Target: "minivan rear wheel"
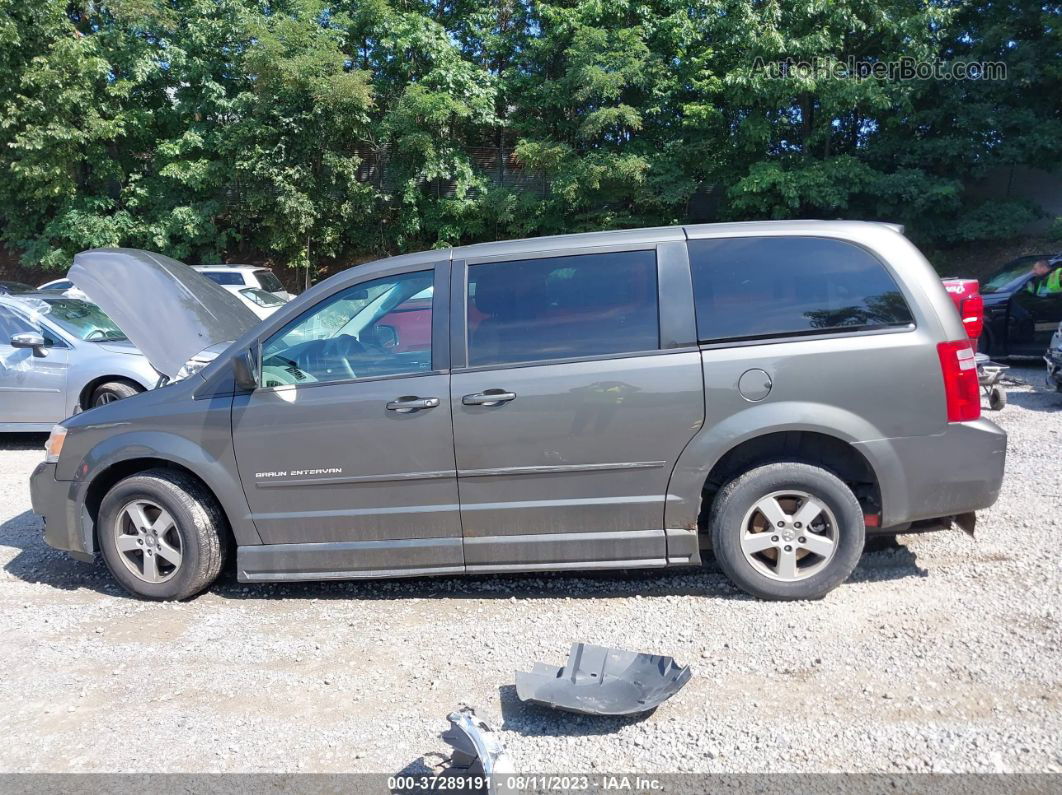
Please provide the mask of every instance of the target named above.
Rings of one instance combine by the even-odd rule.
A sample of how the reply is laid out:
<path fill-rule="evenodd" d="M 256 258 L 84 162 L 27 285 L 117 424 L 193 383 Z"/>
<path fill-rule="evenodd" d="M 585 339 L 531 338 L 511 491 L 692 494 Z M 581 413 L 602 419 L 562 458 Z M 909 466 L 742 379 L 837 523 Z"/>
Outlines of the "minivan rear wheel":
<path fill-rule="evenodd" d="M 797 462 L 782 462 L 757 467 L 728 482 L 716 495 L 709 516 L 709 527 L 715 556 L 721 568 L 737 586 L 757 597 L 773 600 L 819 599 L 848 578 L 858 562 L 864 545 L 865 531 L 862 508 L 850 488 L 836 476 L 821 468 Z"/>
<path fill-rule="evenodd" d="M 98 516 L 97 535 L 102 555 L 112 574 L 127 591 L 139 597 L 154 600 L 181 600 L 196 595 L 214 582 L 222 569 L 227 550 L 228 529 L 224 516 L 213 495 L 195 478 L 181 471 L 159 468 L 125 478 L 114 486 L 103 499 Z"/>

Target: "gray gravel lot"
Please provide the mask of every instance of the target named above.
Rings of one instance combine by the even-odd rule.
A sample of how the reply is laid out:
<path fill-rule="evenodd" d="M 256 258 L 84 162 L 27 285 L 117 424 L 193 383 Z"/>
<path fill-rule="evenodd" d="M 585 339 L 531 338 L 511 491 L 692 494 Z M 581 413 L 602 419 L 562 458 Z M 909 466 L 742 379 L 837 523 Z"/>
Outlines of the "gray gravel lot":
<path fill-rule="evenodd" d="M 30 511 L 27 477 L 41 455 L 42 437 L 0 437 L 0 771 L 218 771 L 419 772 L 436 764 L 447 747 L 439 738 L 448 712 L 466 702 L 499 729 L 518 769 L 525 772 L 810 771 L 1059 771 L 1062 767 L 1062 638 L 1060 619 L 1062 396 L 1043 388 L 1040 367 L 1011 371 L 1032 385 L 1011 385 L 1009 407 L 992 417 L 1011 434 L 1007 474 L 1000 502 L 981 516 L 976 542 L 959 531 L 903 537 L 894 549 L 866 554 L 851 581 L 817 603 L 763 603 L 740 595 L 713 565 L 687 572 L 491 577 L 244 587 L 231 577 L 189 604 L 148 604 L 124 596 L 103 568 L 77 563 L 42 544 L 40 522 Z M 694 668 L 693 680 L 677 696 L 643 720 L 593 719 L 546 712 L 516 700 L 513 671 L 539 661 L 562 663 L 573 639 L 671 655 Z"/>

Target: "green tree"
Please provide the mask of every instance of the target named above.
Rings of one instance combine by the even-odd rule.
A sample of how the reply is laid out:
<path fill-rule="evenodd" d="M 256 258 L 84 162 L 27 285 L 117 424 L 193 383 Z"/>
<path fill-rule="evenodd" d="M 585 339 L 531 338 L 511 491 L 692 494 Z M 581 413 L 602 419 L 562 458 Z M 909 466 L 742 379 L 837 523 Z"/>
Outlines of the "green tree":
<path fill-rule="evenodd" d="M 349 21 L 314 0 L 302 0 L 253 20 L 241 59 L 248 78 L 243 90 L 234 98 L 232 126 L 221 149 L 234 166 L 231 188 L 240 214 L 251 223 L 243 234 L 287 261 L 310 267 L 313 257 L 335 257 L 348 248 L 354 232 L 373 211 L 374 190 L 358 178 L 360 144 L 367 139 L 372 93 L 368 72 L 351 68 L 342 47 Z"/>
<path fill-rule="evenodd" d="M 774 0 L 543 0 L 76 0 L 0 1 L 0 236 L 30 264 L 61 269 L 77 249 L 106 245 L 142 246 L 195 262 L 241 257 L 314 267 L 421 248 L 514 236 L 700 220 L 807 217 L 848 217 L 900 221 L 930 247 L 1014 235 L 1037 210 L 1019 201 L 976 202 L 962 186 L 998 166 L 1056 167 L 1062 160 L 1060 6 L 1025 0 L 815 0 L 801 5 Z M 841 74 L 850 61 L 885 63 L 902 59 L 949 64 L 998 60 L 1009 70 L 1006 81 L 908 80 Z M 805 61 L 829 70 L 772 73 L 771 65 Z M 503 154 L 508 180 L 498 184 Z"/>
<path fill-rule="evenodd" d="M 48 266 L 65 265 L 70 250 L 91 245 L 115 245 L 135 232 L 136 221 L 121 203 L 122 186 L 138 147 L 151 142 L 151 131 L 141 98 L 156 68 L 145 46 L 119 24 L 110 9 L 70 8 L 54 2 L 28 4 L 4 0 L 1 12 L 3 83 L 0 89 L 0 143 L 5 155 L 0 173 L 0 191 L 5 239 L 26 250 L 26 260 Z"/>

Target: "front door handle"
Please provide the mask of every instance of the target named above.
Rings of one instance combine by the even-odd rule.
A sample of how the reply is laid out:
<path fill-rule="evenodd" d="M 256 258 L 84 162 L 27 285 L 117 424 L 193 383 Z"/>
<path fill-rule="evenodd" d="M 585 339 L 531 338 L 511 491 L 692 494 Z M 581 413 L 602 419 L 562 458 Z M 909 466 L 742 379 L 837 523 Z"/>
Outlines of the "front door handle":
<path fill-rule="evenodd" d="M 435 397 L 425 398 L 419 398 L 415 396 L 406 396 L 397 399 L 386 404 L 386 409 L 400 413 L 410 413 L 418 410 L 436 408 L 440 403 L 439 398 Z"/>
<path fill-rule="evenodd" d="M 491 406 L 500 405 L 515 400 L 517 396 L 515 393 L 506 391 L 499 389 L 491 389 L 480 393 L 475 393 L 463 396 L 462 401 L 463 405 L 474 405 Z"/>

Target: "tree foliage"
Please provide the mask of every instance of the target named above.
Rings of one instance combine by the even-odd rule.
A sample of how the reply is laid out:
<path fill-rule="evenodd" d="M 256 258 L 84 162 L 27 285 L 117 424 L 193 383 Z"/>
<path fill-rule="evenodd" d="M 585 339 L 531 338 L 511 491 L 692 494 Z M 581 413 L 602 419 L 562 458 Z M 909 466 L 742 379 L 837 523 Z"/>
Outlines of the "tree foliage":
<path fill-rule="evenodd" d="M 976 203 L 963 184 L 1006 164 L 1056 168 L 1062 160 L 1062 17 L 1059 6 L 1026 0 L 810 0 L 801 4 L 776 0 L 364 0 L 0 0 L 0 236 L 32 265 L 60 269 L 81 248 L 116 245 L 144 247 L 194 261 L 211 261 L 242 254 L 307 265 L 494 238 L 697 220 L 849 216 L 900 221 L 922 242 L 939 245 L 1009 236 L 1035 215 L 1036 207 L 1018 202 Z M 1006 80 L 907 79 L 838 75 L 850 65 L 903 60 L 950 65 L 978 61 L 1005 63 Z M 770 66 L 814 61 L 820 71 L 792 68 L 781 77 Z"/>

